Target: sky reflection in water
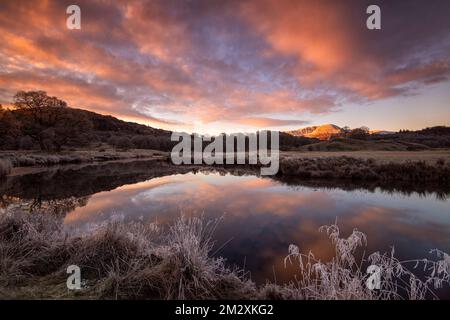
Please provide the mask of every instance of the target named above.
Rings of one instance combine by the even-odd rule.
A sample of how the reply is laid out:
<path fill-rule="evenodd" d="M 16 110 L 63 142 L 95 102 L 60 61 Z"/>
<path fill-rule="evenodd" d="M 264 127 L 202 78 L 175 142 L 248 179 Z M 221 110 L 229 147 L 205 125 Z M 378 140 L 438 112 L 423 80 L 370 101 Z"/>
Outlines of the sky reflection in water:
<path fill-rule="evenodd" d="M 434 247 L 450 252 L 450 200 L 438 200 L 433 196 L 406 195 L 364 191 L 346 191 L 339 189 L 319 189 L 301 186 L 293 187 L 264 177 L 223 175 L 216 173 L 189 173 L 161 177 L 95 194 L 91 197 L 86 206 L 77 208 L 65 216 L 65 225 L 84 228 L 93 223 L 99 223 L 112 219 L 155 221 L 169 223 L 178 217 L 182 212 L 188 215 L 204 214 L 207 219 L 224 216 L 215 236 L 217 247 L 227 244 L 218 252 L 232 263 L 249 270 L 254 281 L 263 282 L 267 279 L 282 282 L 292 279 L 295 268 L 291 267 L 285 268 L 283 263 L 289 244 L 298 244 L 303 252 L 313 251 L 317 258 L 326 259 L 332 256 L 333 251 L 325 235 L 318 232 L 319 227 L 337 221 L 344 235 L 348 235 L 354 227 L 368 235 L 367 254 L 377 250 L 388 251 L 393 244 L 399 258 L 405 259 L 430 257 L 428 251 Z"/>

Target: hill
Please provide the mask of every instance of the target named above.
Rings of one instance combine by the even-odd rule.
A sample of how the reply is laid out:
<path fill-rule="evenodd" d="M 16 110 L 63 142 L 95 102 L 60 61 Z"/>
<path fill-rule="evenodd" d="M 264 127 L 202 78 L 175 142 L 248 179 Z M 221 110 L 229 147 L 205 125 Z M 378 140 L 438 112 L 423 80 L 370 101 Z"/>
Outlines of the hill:
<path fill-rule="evenodd" d="M 286 132 L 294 136 L 300 136 L 322 140 L 328 140 L 333 137 L 342 135 L 344 133 L 343 129 L 333 124 L 324 124 L 326 125 L 314 126 L 308 127 L 297 130 L 291 131 Z"/>
<path fill-rule="evenodd" d="M 85 110 L 66 107 L 62 108 L 47 107 L 37 110 L 20 109 L 0 111 L 0 150 L 14 150 L 21 149 L 25 150 L 38 149 L 50 151 L 58 151 L 62 149 L 85 147 L 93 148 L 105 144 L 124 149 L 130 148 L 162 150 L 166 151 L 172 148 L 170 137 L 171 132 L 135 123 L 123 121 L 112 116 L 107 116 Z"/>

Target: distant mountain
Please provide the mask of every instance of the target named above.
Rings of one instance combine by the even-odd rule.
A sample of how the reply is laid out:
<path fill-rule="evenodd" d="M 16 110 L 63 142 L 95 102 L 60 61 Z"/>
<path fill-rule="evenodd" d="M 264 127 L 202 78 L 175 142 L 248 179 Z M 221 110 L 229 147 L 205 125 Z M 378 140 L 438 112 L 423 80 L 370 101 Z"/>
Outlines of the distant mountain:
<path fill-rule="evenodd" d="M 317 126 L 312 126 L 292 131 L 284 132 L 286 144 L 289 148 L 293 146 L 298 150 L 305 151 L 346 151 L 369 150 L 403 151 L 422 150 L 426 150 L 430 148 L 450 148 L 450 127 L 446 126 L 436 126 L 414 131 L 404 129 L 397 132 L 382 130 L 370 130 L 368 134 L 360 134 L 357 130 L 365 130 L 360 128 L 355 129 L 341 128 L 332 124 Z"/>
<path fill-rule="evenodd" d="M 289 131 L 287 133 L 292 135 L 295 136 L 307 136 L 305 135 L 310 134 L 319 126 L 308 126 L 310 127 L 301 128 L 297 130 Z"/>
<path fill-rule="evenodd" d="M 289 131 L 286 133 L 296 136 L 301 136 L 309 138 L 314 138 L 322 140 L 328 140 L 333 137 L 342 135 L 345 131 L 341 128 L 333 124 L 325 124 L 325 125 L 305 127 L 297 130 Z"/>

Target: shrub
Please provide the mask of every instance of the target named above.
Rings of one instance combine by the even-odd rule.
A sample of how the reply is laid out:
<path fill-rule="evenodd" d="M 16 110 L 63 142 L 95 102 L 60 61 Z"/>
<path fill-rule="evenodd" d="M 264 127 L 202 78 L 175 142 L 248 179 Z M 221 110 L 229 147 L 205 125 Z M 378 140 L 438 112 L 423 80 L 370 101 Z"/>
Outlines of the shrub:
<path fill-rule="evenodd" d="M 35 145 L 31 137 L 27 136 L 20 138 L 19 145 L 20 149 L 25 150 L 30 150 L 34 148 L 35 146 Z"/>
<path fill-rule="evenodd" d="M 4 159 L 0 159 L 0 178 L 2 178 L 9 174 L 11 172 L 12 168 L 12 164 L 10 160 Z"/>
<path fill-rule="evenodd" d="M 125 137 L 113 137 L 108 140 L 108 144 L 116 148 L 127 150 L 133 147 L 133 145 L 129 138 Z"/>

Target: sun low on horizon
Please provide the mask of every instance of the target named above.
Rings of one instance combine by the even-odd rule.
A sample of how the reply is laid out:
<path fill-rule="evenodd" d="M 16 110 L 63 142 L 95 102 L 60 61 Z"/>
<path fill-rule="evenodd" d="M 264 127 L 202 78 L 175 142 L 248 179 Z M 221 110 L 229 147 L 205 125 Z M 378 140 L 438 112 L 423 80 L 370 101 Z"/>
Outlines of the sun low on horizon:
<path fill-rule="evenodd" d="M 429 126 L 450 124 L 450 2 L 445 0 L 425 1 L 374 1 L 358 0 L 344 1 L 270 0 L 218 1 L 214 0 L 170 1 L 159 0 L 103 1 L 42 1 L 6 0 L 0 2 L 0 104 L 9 105 L 16 92 L 22 90 L 41 90 L 66 101 L 71 107 L 84 109 L 168 130 L 206 133 L 248 131 L 271 129 L 287 131 L 307 126 L 327 123 L 353 127 L 365 126 L 381 130 L 419 129 Z M 381 29 L 371 30 L 367 28 L 367 7 L 375 3 L 381 10 Z M 81 9 L 80 29 L 68 29 L 67 24 L 67 7 L 75 4 Z"/>

